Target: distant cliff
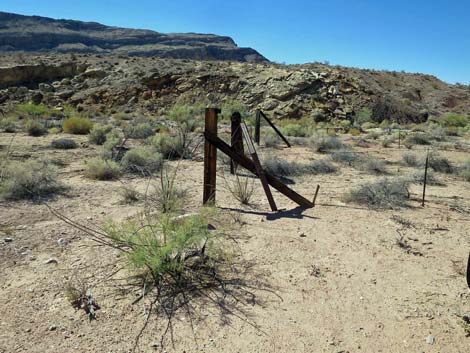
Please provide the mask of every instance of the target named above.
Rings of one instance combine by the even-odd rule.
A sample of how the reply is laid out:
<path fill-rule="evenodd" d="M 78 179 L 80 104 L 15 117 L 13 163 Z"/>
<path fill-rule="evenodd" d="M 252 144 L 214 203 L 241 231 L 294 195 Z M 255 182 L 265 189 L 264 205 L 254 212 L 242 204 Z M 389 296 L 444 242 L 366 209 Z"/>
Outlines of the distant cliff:
<path fill-rule="evenodd" d="M 124 54 L 136 56 L 153 56 L 165 58 L 204 60 L 214 60 L 248 62 L 265 62 L 269 61 L 255 50 L 250 48 L 241 48 L 236 45 L 232 38 L 208 34 L 185 33 L 165 34 L 148 30 L 130 29 L 106 26 L 98 23 L 69 20 L 57 20 L 49 18 L 34 16 L 24 16 L 10 13 L 0 12 L 0 52 L 26 51 L 30 52 L 83 53 L 109 53 Z"/>

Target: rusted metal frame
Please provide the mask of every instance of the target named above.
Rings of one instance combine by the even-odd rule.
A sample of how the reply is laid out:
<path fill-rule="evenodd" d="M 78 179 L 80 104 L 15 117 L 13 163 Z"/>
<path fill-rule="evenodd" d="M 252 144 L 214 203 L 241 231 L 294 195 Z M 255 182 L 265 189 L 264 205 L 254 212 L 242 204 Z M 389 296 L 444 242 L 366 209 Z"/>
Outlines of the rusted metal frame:
<path fill-rule="evenodd" d="M 211 204 L 215 203 L 216 185 L 216 172 L 217 152 L 217 148 L 206 139 L 204 149 L 204 176 L 203 199 L 203 204 Z M 214 136 L 217 136 L 217 126 L 218 114 L 220 113 L 220 109 L 214 108 L 207 108 L 205 111 L 205 132 L 207 132 Z"/>
<path fill-rule="evenodd" d="M 260 179 L 265 193 L 269 203 L 272 211 L 277 211 L 277 207 L 271 192 L 266 176 L 262 167 L 256 151 L 248 131 L 246 124 L 242 120 L 241 125 L 242 131 L 247 144 L 248 150 L 252 158 L 257 174 Z"/>
<path fill-rule="evenodd" d="M 221 151 L 237 162 L 239 165 L 248 170 L 253 174 L 257 175 L 256 168 L 254 162 L 245 156 L 237 153 L 226 143 L 215 135 L 207 131 L 204 132 L 205 139 L 215 146 Z M 287 197 L 298 204 L 300 206 L 305 208 L 309 208 L 313 207 L 313 203 L 304 197 L 288 187 L 278 179 L 272 175 L 265 171 L 264 171 L 268 184 Z"/>
<path fill-rule="evenodd" d="M 260 116 L 262 116 L 274 130 L 281 138 L 286 144 L 290 149 L 291 145 L 289 142 L 280 131 L 274 124 L 261 110 L 257 110 L 257 114 L 259 111 Z M 255 127 L 256 129 L 256 126 Z M 255 131 L 256 133 L 256 130 Z"/>
<path fill-rule="evenodd" d="M 242 155 L 244 154 L 243 137 L 242 131 L 240 126 L 241 122 L 241 116 L 239 112 L 234 112 L 231 117 L 231 146 L 238 154 Z M 231 174 L 235 174 L 237 167 L 236 162 L 231 158 L 230 165 L 230 170 Z"/>

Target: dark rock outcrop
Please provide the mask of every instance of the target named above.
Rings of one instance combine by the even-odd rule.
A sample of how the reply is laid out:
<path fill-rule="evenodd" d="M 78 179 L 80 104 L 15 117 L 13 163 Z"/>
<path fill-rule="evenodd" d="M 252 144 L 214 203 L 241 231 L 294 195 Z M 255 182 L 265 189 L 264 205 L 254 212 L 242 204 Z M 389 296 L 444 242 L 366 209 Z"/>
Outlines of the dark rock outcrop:
<path fill-rule="evenodd" d="M 106 26 L 98 23 L 67 20 L 58 20 L 36 16 L 24 16 L 10 13 L 0 12 L 0 52 L 24 51 L 35 52 L 80 53 L 113 53 L 137 56 L 152 56 L 181 59 L 238 61 L 243 62 L 267 62 L 267 59 L 251 48 L 239 48 L 230 37 L 220 36 L 209 34 L 197 34 L 193 33 L 181 34 L 165 34 L 147 30 L 130 29 Z"/>

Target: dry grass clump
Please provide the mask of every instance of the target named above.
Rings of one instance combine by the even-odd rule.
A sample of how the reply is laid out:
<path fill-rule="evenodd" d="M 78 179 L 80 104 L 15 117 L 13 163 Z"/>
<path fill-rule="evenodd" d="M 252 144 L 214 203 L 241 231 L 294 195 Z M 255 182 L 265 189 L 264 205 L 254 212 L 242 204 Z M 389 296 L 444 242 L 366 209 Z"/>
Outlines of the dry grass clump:
<path fill-rule="evenodd" d="M 344 196 L 344 200 L 348 202 L 365 205 L 371 208 L 378 209 L 393 209 L 404 206 L 409 198 L 408 183 L 406 180 L 398 179 L 384 179 L 379 181 L 370 183 L 365 183 L 354 189 Z"/>
<path fill-rule="evenodd" d="M 233 197 L 241 203 L 245 205 L 249 205 L 251 201 L 254 191 L 254 179 L 246 177 L 241 177 L 236 174 L 234 181 L 227 181 L 227 188 Z"/>
<path fill-rule="evenodd" d="M 85 117 L 75 116 L 71 116 L 73 117 L 68 118 L 63 121 L 63 131 L 66 133 L 84 135 L 88 134 L 91 130 L 93 126 L 92 122 L 89 118 Z"/>
<path fill-rule="evenodd" d="M 51 143 L 51 147 L 55 149 L 74 149 L 78 147 L 77 143 L 74 140 L 66 138 L 62 138 L 54 140 Z"/>
<path fill-rule="evenodd" d="M 334 136 L 321 136 L 320 138 L 316 137 L 313 143 L 315 150 L 320 153 L 326 153 L 332 151 L 340 150 L 344 150 L 345 146 L 343 142 L 336 137 Z"/>
<path fill-rule="evenodd" d="M 57 180 L 56 170 L 50 165 L 46 163 L 32 160 L 22 162 L 11 162 L 7 164 L 0 173 L 0 197 L 4 199 L 12 200 L 45 198 L 64 191 L 66 187 Z"/>
<path fill-rule="evenodd" d="M 435 172 L 439 172 L 443 173 L 450 174 L 454 173 L 455 169 L 450 160 L 436 152 L 431 152 L 429 155 L 429 167 L 433 169 Z"/>
<path fill-rule="evenodd" d="M 141 198 L 141 194 L 135 189 L 131 187 L 127 186 L 122 186 L 124 187 L 120 188 L 119 192 L 121 196 L 121 203 L 126 204 L 130 204 L 138 202 Z"/>
<path fill-rule="evenodd" d="M 151 185 L 151 192 L 146 195 L 146 203 L 148 208 L 152 208 L 156 207 L 161 213 L 175 213 L 180 211 L 186 200 L 187 196 L 187 191 L 178 186 L 175 181 L 176 177 L 176 171 L 171 175 L 166 168 L 162 168 L 161 171 L 159 183 Z"/>
<path fill-rule="evenodd" d="M 163 159 L 161 154 L 153 151 L 147 148 L 138 147 L 127 151 L 122 159 L 122 166 L 125 171 L 136 174 L 140 174 L 146 176 L 150 175 L 157 171 L 161 168 Z"/>
<path fill-rule="evenodd" d="M 119 165 L 115 162 L 111 160 L 107 160 L 100 158 L 93 158 L 86 163 L 85 174 L 88 178 L 92 179 L 101 180 L 113 180 L 118 178 L 120 174 L 120 169 Z"/>

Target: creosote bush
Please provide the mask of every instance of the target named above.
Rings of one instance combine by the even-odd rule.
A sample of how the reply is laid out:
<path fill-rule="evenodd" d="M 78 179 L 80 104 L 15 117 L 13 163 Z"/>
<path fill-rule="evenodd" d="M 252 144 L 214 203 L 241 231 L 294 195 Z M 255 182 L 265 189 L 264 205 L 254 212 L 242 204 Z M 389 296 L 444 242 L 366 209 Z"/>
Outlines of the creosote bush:
<path fill-rule="evenodd" d="M 93 127 L 93 123 L 92 122 L 89 118 L 85 117 L 77 116 L 73 116 L 71 117 L 63 120 L 63 129 L 65 133 L 84 135 L 88 134 L 92 128 Z"/>
<path fill-rule="evenodd" d="M 37 137 L 45 135 L 48 133 L 47 129 L 43 123 L 37 120 L 30 120 L 26 123 L 25 127 L 26 131 L 30 136 Z"/>
<path fill-rule="evenodd" d="M 337 137 L 333 136 L 322 136 L 320 137 L 316 136 L 318 137 L 313 137 L 312 140 L 314 147 L 317 152 L 324 153 L 336 150 L 340 150 L 345 149 L 345 146 L 342 141 L 340 141 Z"/>
<path fill-rule="evenodd" d="M 136 174 L 140 174 L 146 176 L 150 175 L 157 171 L 161 168 L 162 164 L 162 155 L 147 148 L 138 147 L 130 150 L 126 153 L 122 159 L 122 166 L 125 171 Z"/>
<path fill-rule="evenodd" d="M 66 138 L 60 138 L 62 139 L 57 139 L 52 141 L 51 143 L 51 147 L 55 149 L 74 149 L 78 147 L 77 143 L 74 140 Z"/>
<path fill-rule="evenodd" d="M 429 167 L 433 169 L 435 172 L 439 172 L 448 174 L 452 174 L 455 170 L 455 169 L 451 162 L 447 158 L 440 155 L 439 153 L 435 152 L 431 152 L 429 155 Z"/>
<path fill-rule="evenodd" d="M 29 160 L 24 162 L 8 162 L 0 173 L 0 197 L 4 199 L 14 200 L 25 199 L 34 199 L 48 197 L 62 192 L 66 189 L 57 179 L 56 170 L 51 166 L 43 162 L 33 160 Z"/>
<path fill-rule="evenodd" d="M 399 207 L 405 206 L 406 202 L 409 198 L 408 181 L 400 179 L 385 179 L 371 183 L 365 183 L 354 189 L 344 196 L 344 201 L 365 205 L 371 208 L 378 209 L 393 209 Z"/>
<path fill-rule="evenodd" d="M 111 132 L 113 126 L 109 125 L 94 125 L 88 137 L 90 143 L 97 145 L 102 145 L 106 142 L 107 138 L 107 134 Z"/>
<path fill-rule="evenodd" d="M 85 170 L 85 174 L 88 178 L 92 179 L 101 180 L 112 180 L 117 179 L 120 174 L 120 170 L 119 165 L 115 162 L 111 160 L 107 160 L 99 158 L 94 158 L 87 161 Z"/>

